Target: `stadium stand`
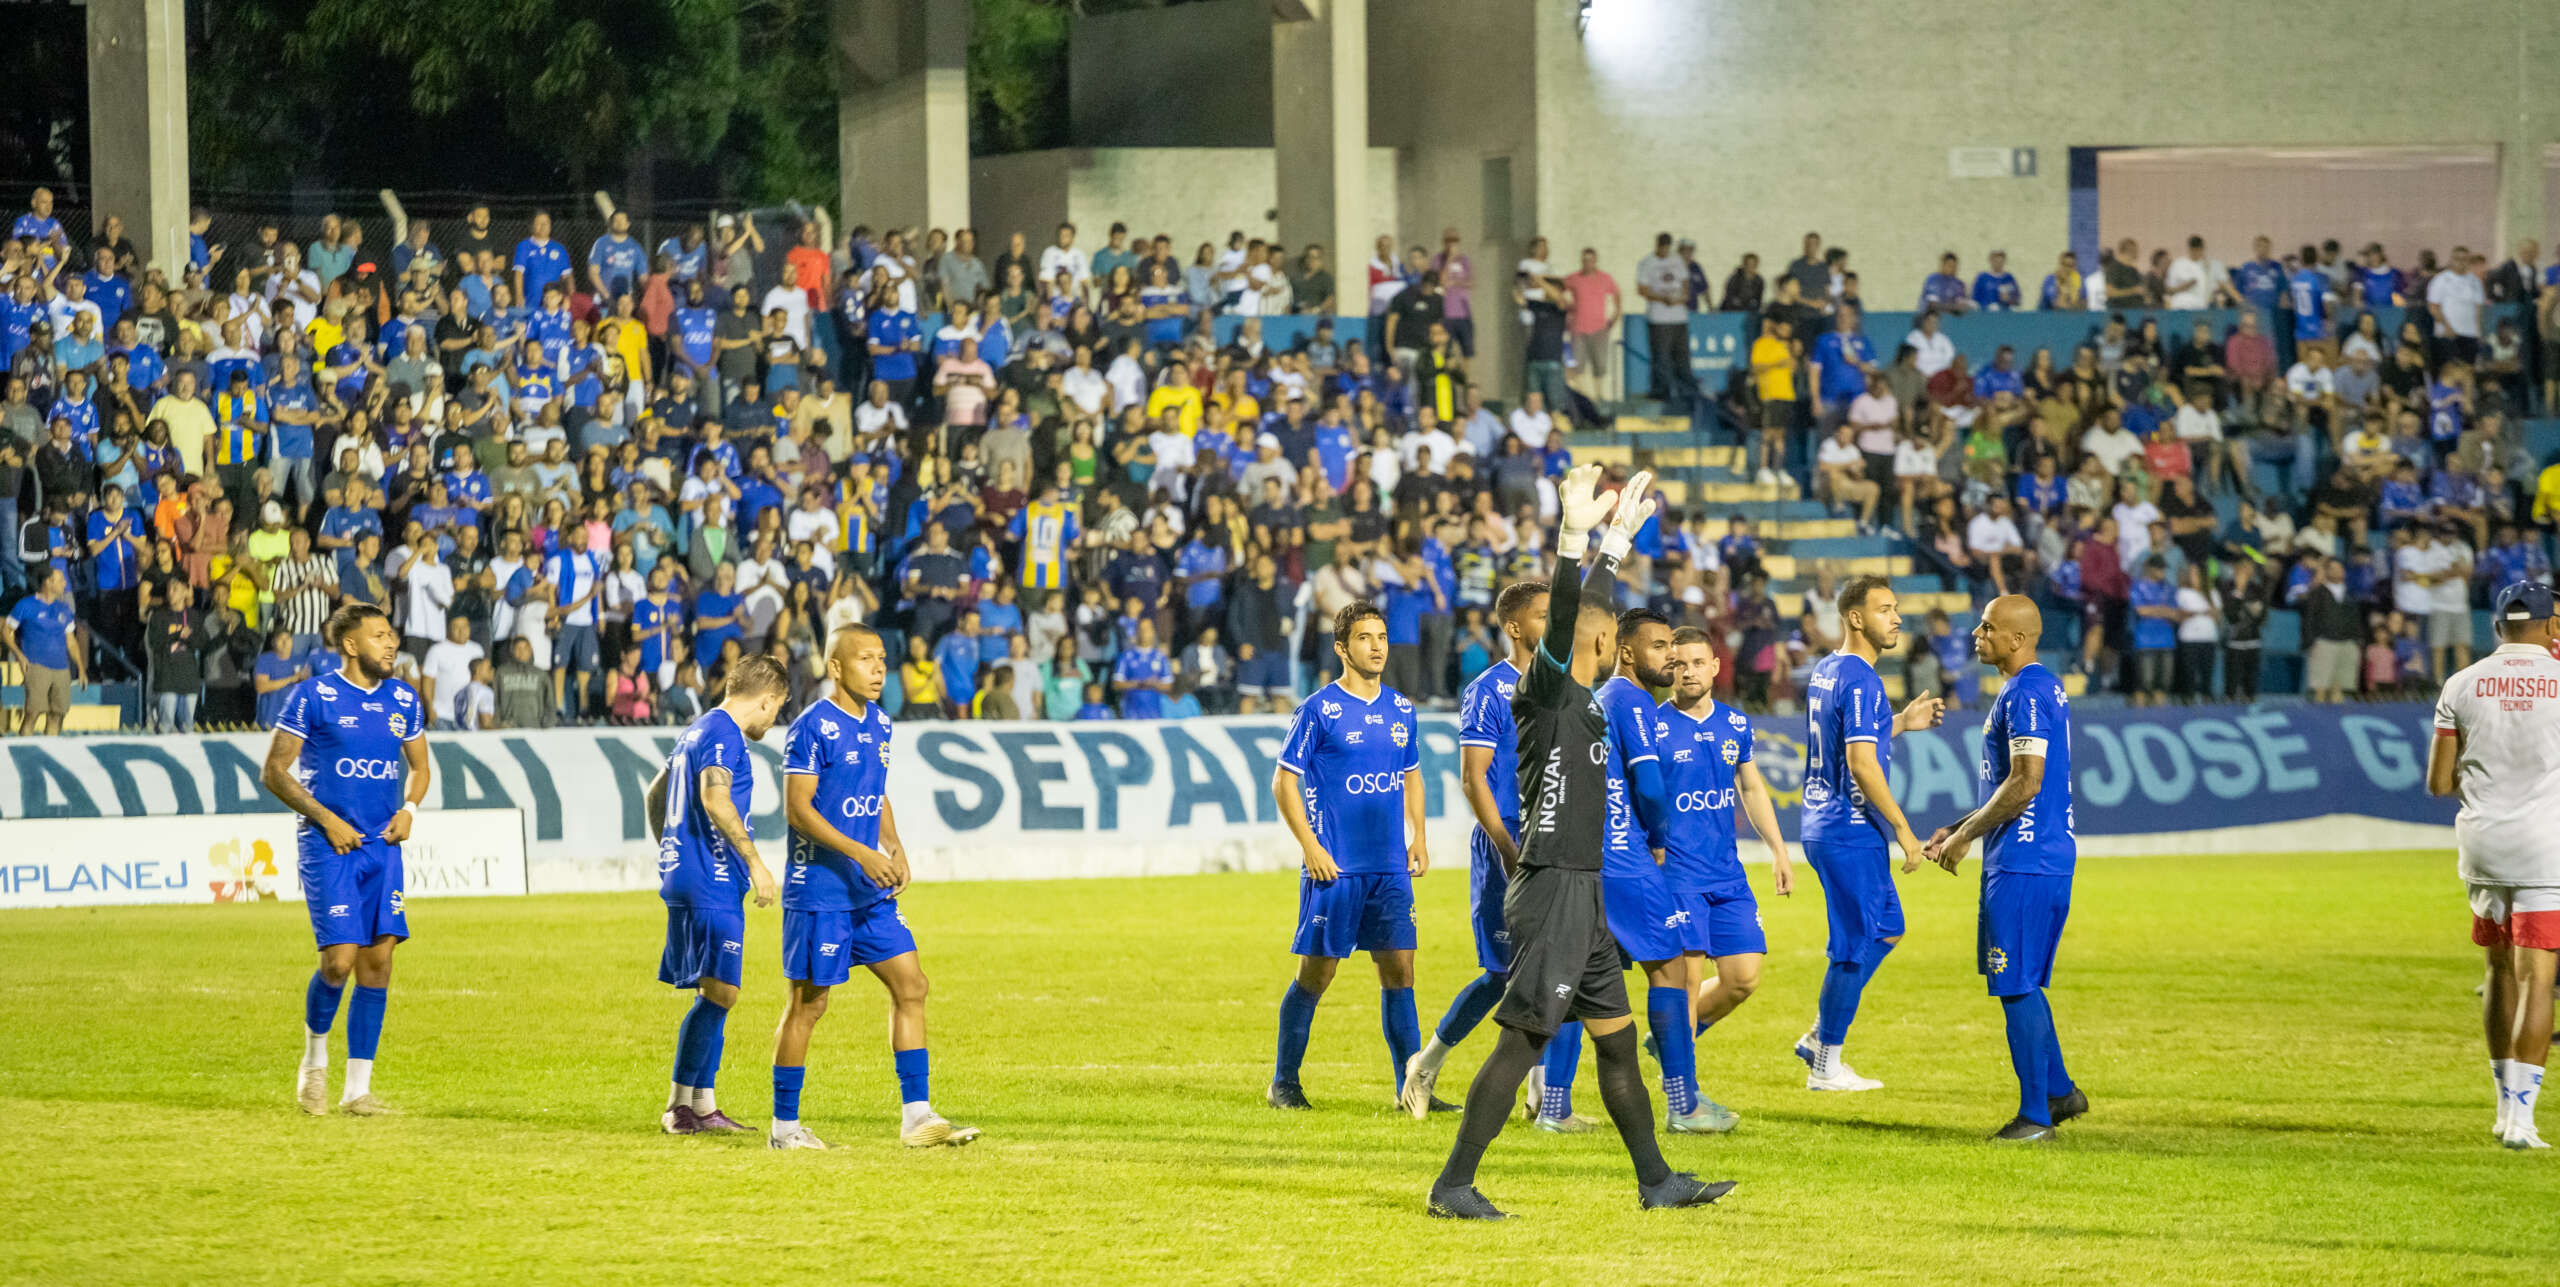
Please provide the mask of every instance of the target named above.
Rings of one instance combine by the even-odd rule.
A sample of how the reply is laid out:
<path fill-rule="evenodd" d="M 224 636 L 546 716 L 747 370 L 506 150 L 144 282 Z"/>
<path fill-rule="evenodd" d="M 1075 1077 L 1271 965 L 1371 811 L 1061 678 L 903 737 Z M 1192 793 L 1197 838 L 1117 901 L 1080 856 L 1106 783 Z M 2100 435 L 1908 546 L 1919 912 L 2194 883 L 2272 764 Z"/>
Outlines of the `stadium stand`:
<path fill-rule="evenodd" d="M 2453 251 L 2402 268 L 2328 244 L 2234 263 L 2121 243 L 2084 276 L 2066 258 L 2038 281 L 1945 258 L 1910 312 L 1866 309 L 1848 255 L 1815 239 L 1770 278 L 1746 255 L 1720 282 L 1669 233 L 1622 286 L 1596 259 L 1476 265 L 1460 241 L 1352 262 L 1230 234 L 1182 254 L 1169 236 L 1049 237 L 830 230 L 800 208 L 709 216 L 650 241 L 618 213 L 570 238 L 544 214 L 376 224 L 332 214 L 306 239 L 258 219 L 227 243 L 201 211 L 190 261 L 172 273 L 41 191 L 14 221 L 0 266 L 0 609 L 13 619 L 0 707 L 67 706 L 69 729 L 262 724 L 345 600 L 390 606 L 440 722 L 461 728 L 683 722 L 742 654 L 783 657 L 800 699 L 823 682 L 820 641 L 847 621 L 880 625 L 900 662 L 889 702 L 909 718 L 1137 718 L 1288 707 L 1333 661 L 1322 627 L 1352 597 L 1384 601 L 1403 691 L 1439 706 L 1502 651 L 1486 619 L 1499 584 L 1547 573 L 1556 477 L 1578 459 L 1658 471 L 1665 515 L 1640 540 L 1629 592 L 1721 640 L 1724 686 L 1749 710 L 1786 707 L 1803 668 L 1837 644 L 1832 588 L 1863 571 L 1896 576 L 1910 625 L 1893 684 L 1979 701 L 1966 633 L 1991 594 L 2029 593 L 2060 623 L 2044 646 L 2077 695 L 2139 703 L 2424 693 L 2488 637 L 2476 611 L 2504 583 L 2548 575 L 2560 502 L 2560 422 L 2548 421 L 2560 360 L 2560 266 Z M 1518 309 L 1527 341 L 1519 390 L 1471 382 L 1475 315 Z M 55 652 L 61 599 L 41 592 L 59 568 L 79 646 Z"/>

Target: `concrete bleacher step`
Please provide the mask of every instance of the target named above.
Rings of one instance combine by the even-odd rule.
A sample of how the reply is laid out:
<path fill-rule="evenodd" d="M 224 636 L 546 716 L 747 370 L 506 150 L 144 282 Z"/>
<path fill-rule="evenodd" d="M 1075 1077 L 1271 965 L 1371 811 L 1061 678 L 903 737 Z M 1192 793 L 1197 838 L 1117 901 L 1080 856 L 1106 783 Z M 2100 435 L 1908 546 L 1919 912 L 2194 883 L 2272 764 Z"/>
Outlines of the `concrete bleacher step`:
<path fill-rule="evenodd" d="M 1766 539 L 1794 542 L 1829 539 L 1850 539 L 1858 536 L 1855 519 L 1814 518 L 1776 521 L 1762 526 L 1761 533 Z"/>
<path fill-rule="evenodd" d="M 1672 416 L 1625 414 L 1618 416 L 1614 423 L 1615 430 L 1624 433 L 1687 433 L 1693 430 L 1692 424 L 1687 420 Z"/>
<path fill-rule="evenodd" d="M 1913 574 L 1913 561 L 1905 556 L 1877 555 L 1853 558 L 1830 560 L 1836 573 L 1843 578 L 1871 574 L 1905 578 Z M 1810 585 L 1818 559 L 1791 554 L 1764 554 L 1761 563 L 1774 584 L 1802 582 Z"/>
<path fill-rule="evenodd" d="M 1904 553 L 1906 547 L 1898 545 L 1890 538 L 1879 535 L 1859 536 L 1858 535 L 1787 540 L 1786 552 L 1800 559 L 1843 559 L 1888 556 Z"/>

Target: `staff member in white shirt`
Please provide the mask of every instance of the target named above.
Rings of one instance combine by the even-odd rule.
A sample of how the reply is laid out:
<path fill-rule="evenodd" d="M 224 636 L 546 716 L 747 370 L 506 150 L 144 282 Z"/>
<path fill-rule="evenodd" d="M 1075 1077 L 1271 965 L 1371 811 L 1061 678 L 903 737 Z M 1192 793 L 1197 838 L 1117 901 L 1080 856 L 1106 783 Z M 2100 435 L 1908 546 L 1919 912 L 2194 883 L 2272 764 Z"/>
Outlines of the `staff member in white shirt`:
<path fill-rule="evenodd" d="M 2484 1026 L 2499 1094 L 2495 1133 L 2509 1149 L 2543 1149 L 2533 1117 L 2552 1037 L 2555 961 L 2560 961 L 2560 661 L 2554 590 L 2546 584 L 2525 581 L 2499 591 L 2492 614 L 2502 643 L 2491 654 L 2448 679 L 2437 706 L 2427 785 L 2432 795 L 2457 797 L 2461 806 L 2455 822 L 2459 873 L 2468 886 L 2475 943 L 2485 949 L 2488 970 Z"/>

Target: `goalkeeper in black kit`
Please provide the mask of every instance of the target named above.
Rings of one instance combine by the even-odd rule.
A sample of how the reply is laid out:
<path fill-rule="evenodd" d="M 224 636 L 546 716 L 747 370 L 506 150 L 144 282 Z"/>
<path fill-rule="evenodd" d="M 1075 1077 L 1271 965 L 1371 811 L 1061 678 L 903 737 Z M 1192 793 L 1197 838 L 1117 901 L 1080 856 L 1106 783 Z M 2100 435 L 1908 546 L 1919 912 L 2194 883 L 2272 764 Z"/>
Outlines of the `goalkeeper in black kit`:
<path fill-rule="evenodd" d="M 1617 656 L 1614 570 L 1652 510 L 1649 473 L 1638 473 L 1615 497 L 1598 493 L 1600 467 L 1586 464 L 1568 473 L 1561 491 L 1562 527 L 1544 637 L 1514 699 L 1523 823 L 1519 857 L 1503 906 L 1515 953 L 1507 989 L 1494 1016 L 1502 1035 L 1469 1088 L 1457 1141 L 1428 1198 L 1432 1216 L 1493 1221 L 1507 1217 L 1473 1186 L 1479 1161 L 1506 1121 L 1524 1079 L 1561 1023 L 1580 1019 L 1597 1053 L 1602 1099 L 1632 1159 L 1643 1208 L 1702 1207 L 1734 1188 L 1732 1181 L 1707 1182 L 1669 1169 L 1655 1141 L 1651 1103 L 1642 1081 L 1619 950 L 1604 918 L 1600 872 L 1608 810 L 1606 775 L 1607 722 L 1590 689 Z M 1609 527 L 1597 551 L 1587 550 L 1590 532 L 1606 521 Z M 1566 559 L 1579 562 L 1579 576 L 1561 567 Z"/>

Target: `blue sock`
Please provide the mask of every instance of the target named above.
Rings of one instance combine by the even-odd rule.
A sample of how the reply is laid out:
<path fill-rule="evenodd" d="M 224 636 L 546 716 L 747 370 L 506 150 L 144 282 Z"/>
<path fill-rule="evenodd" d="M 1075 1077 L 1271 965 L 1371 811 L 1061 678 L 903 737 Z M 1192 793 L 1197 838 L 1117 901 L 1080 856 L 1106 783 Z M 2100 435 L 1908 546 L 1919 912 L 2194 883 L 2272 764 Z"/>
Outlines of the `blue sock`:
<path fill-rule="evenodd" d="M 1319 996 L 1305 990 L 1294 979 L 1285 991 L 1280 1007 L 1278 1048 L 1274 1079 L 1275 1084 L 1298 1084 L 1300 1069 L 1310 1036 Z"/>
<path fill-rule="evenodd" d="M 352 1004 L 348 1007 L 348 1058 L 371 1060 L 375 1057 L 383 1024 L 387 998 L 387 989 L 359 986 L 355 988 Z"/>
<path fill-rule="evenodd" d="M 2040 990 L 2019 995 L 2002 997 L 2008 1047 L 2020 1090 L 2019 1118 L 2050 1126 L 2046 1074 L 2048 1050 L 2054 1040 L 2050 1009 Z"/>
<path fill-rule="evenodd" d="M 778 1121 L 798 1121 L 800 1112 L 800 1098 L 805 1076 L 805 1067 L 775 1065 L 772 1070 L 773 1098 L 773 1118 Z"/>
<path fill-rule="evenodd" d="M 344 983 L 334 986 L 326 983 L 322 974 L 316 969 L 306 988 L 305 1014 L 307 1031 L 314 1034 L 326 1034 L 331 1030 L 345 990 Z"/>
<path fill-rule="evenodd" d="M 1571 1086 L 1577 1071 L 1581 1052 L 1582 1027 L 1577 1021 L 1562 1024 L 1547 1044 L 1542 1060 L 1544 1076 L 1540 1114 L 1552 1118 L 1563 1118 L 1572 1116 Z"/>
<path fill-rule="evenodd" d="M 1858 1008 L 1863 991 L 1891 949 L 1891 945 L 1877 944 L 1873 958 L 1863 963 L 1833 961 L 1819 989 L 1817 1040 L 1828 1045 L 1843 1045 Z"/>
<path fill-rule="evenodd" d="M 706 1090 L 713 1089 L 722 1064 L 725 1045 L 725 1021 L 729 1013 L 727 1009 L 713 1005 L 707 1021 L 709 1031 L 701 1062 L 694 1075 L 699 1079 L 691 1084 Z"/>
<path fill-rule="evenodd" d="M 1453 1047 L 1460 1043 L 1498 1004 L 1507 986 L 1507 974 L 1486 971 L 1462 987 L 1454 997 L 1435 1033 L 1442 1045 Z"/>
<path fill-rule="evenodd" d="M 718 1064 L 711 1048 L 727 1012 L 698 995 L 680 1022 L 673 1079 L 678 1085 L 698 1087 L 710 1084 L 705 1079 Z"/>
<path fill-rule="evenodd" d="M 1649 1026 L 1658 1043 L 1666 1108 L 1671 1115 L 1685 1115 L 1696 1110 L 1698 1103 L 1694 1062 L 1694 1037 L 1689 1016 L 1689 996 L 1684 988 L 1654 986 L 1647 992 L 1647 1015 Z"/>
<path fill-rule="evenodd" d="M 1382 988 L 1381 1007 L 1382 1031 L 1390 1053 L 1394 1079 L 1400 1095 L 1402 1091 L 1406 1062 L 1421 1049 L 1422 1041 L 1414 990 L 1407 988 Z"/>
<path fill-rule="evenodd" d="M 2048 1099 L 2067 1097 L 2076 1090 L 2076 1083 L 2067 1073 L 2058 1041 L 2058 1026 L 2051 1016 L 2049 1000 L 2039 991 L 2038 996 L 2045 1001 L 2046 1012 L 2044 1066 L 2045 1091 Z"/>
<path fill-rule="evenodd" d="M 923 1047 L 910 1050 L 896 1050 L 893 1056 L 902 1104 L 929 1100 L 929 1051 Z"/>

